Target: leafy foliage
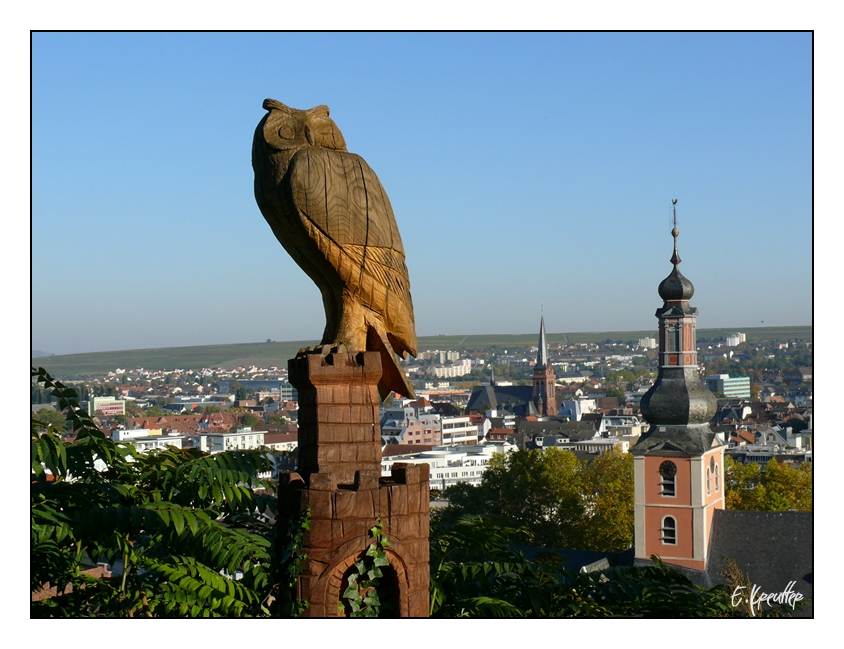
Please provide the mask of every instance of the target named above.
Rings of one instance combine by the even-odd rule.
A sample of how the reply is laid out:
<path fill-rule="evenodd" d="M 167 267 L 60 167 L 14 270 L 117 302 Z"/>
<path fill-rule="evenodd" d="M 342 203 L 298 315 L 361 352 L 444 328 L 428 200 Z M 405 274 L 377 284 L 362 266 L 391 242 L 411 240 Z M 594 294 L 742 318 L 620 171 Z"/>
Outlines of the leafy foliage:
<path fill-rule="evenodd" d="M 209 456 L 195 450 L 171 448 L 139 455 L 134 447 L 108 439 L 79 405 L 77 394 L 39 368 L 31 373 L 57 399 L 77 437 L 75 444 L 64 443 L 53 425 L 40 435 L 34 424 L 31 437 L 31 590 L 36 593 L 47 583 L 58 589 L 58 595 L 32 604 L 32 616 L 129 616 L 172 616 L 201 617 L 270 615 L 280 613 L 270 594 L 277 588 L 273 578 L 279 566 L 275 551 L 275 498 L 260 490 L 270 486 L 255 476 L 270 469 L 269 457 L 260 452 L 230 452 Z M 97 578 L 84 574 L 84 566 L 103 561 L 114 566 L 113 576 Z"/>
<path fill-rule="evenodd" d="M 383 527 L 379 519 L 374 527 L 370 531 L 370 536 L 374 539 L 363 555 L 354 565 L 354 572 L 348 576 L 348 586 L 344 592 L 341 599 L 338 603 L 338 609 L 341 614 L 347 611 L 347 601 L 350 617 L 379 617 L 383 606 L 379 596 L 379 584 L 384 575 L 381 569 L 389 565 L 385 550 L 389 545 L 389 541 L 383 537 Z"/>
<path fill-rule="evenodd" d="M 528 560 L 523 553 L 508 544 L 512 536 L 531 537 L 529 530 L 501 527 L 488 518 L 464 517 L 452 523 L 439 522 L 431 527 L 431 617 L 699 617 L 730 616 L 735 614 L 727 588 L 720 586 L 706 590 L 695 585 L 680 573 L 653 558 L 655 565 L 647 567 L 614 567 L 599 572 L 575 573 L 562 569 L 560 557 L 553 553 L 541 553 L 533 560 Z"/>
<path fill-rule="evenodd" d="M 453 522 L 465 515 L 492 517 L 508 528 L 524 528 L 542 547 L 563 547 L 586 550 L 611 551 L 628 549 L 633 543 L 633 471 L 632 456 L 614 451 L 599 456 L 591 462 L 579 461 L 572 451 L 549 448 L 545 450 L 520 451 L 494 455 L 479 485 L 458 484 L 445 490 L 451 504 L 442 514 L 444 522 Z"/>
<path fill-rule="evenodd" d="M 66 421 L 64 415 L 54 409 L 48 408 L 41 408 L 35 415 L 33 419 L 32 425 L 37 426 L 39 430 L 46 430 L 49 426 L 59 431 L 64 431 L 66 426 Z"/>
<path fill-rule="evenodd" d="M 264 423 L 262 419 L 250 413 L 246 413 L 240 418 L 243 425 L 256 429 L 262 424 Z"/>
<path fill-rule="evenodd" d="M 772 459 L 765 465 L 764 472 L 759 464 L 750 462 L 744 464 L 734 461 L 730 456 L 725 456 L 725 504 L 727 509 L 762 511 L 812 511 L 813 495 L 812 463 L 805 462 L 796 469 Z"/>
<path fill-rule="evenodd" d="M 282 576 L 278 591 L 279 605 L 280 612 L 283 617 L 300 617 L 309 604 L 298 597 L 298 580 L 303 571 L 303 563 L 307 557 L 303 550 L 304 532 L 310 529 L 311 512 L 308 508 L 298 519 L 289 520 L 286 537 L 287 543 L 280 556 L 280 571 Z"/>

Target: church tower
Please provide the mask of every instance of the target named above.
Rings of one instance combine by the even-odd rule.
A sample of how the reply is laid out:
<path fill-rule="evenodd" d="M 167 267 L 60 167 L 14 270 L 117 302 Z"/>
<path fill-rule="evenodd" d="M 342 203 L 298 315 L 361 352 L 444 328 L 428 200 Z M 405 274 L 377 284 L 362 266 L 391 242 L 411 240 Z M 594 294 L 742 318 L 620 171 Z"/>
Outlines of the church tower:
<path fill-rule="evenodd" d="M 549 362 L 544 320 L 544 313 L 541 318 L 539 341 L 536 363 L 534 367 L 532 379 L 533 387 L 532 399 L 540 416 L 553 416 L 557 414 L 556 388 L 556 376 Z"/>
<path fill-rule="evenodd" d="M 659 329 L 658 376 L 655 383 L 641 400 L 641 412 L 651 427 L 630 451 L 634 456 L 635 510 L 635 558 L 646 560 L 655 554 L 668 563 L 699 570 L 705 570 L 714 510 L 724 508 L 723 446 L 708 425 L 716 410 L 716 398 L 699 380 L 696 346 L 696 310 L 689 302 L 695 291 L 692 283 L 680 273 L 675 209 L 673 230 L 674 250 L 671 259 L 673 270 L 661 283 L 658 290 L 664 305 L 656 311 Z"/>

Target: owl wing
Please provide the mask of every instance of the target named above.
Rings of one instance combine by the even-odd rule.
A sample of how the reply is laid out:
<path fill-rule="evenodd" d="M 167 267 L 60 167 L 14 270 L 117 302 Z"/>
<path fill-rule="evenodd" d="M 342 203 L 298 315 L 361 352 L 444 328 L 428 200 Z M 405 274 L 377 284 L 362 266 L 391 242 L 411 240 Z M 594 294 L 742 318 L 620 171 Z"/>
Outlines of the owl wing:
<path fill-rule="evenodd" d="M 292 202 L 309 234 L 354 298 L 381 317 L 393 348 L 400 354 L 417 352 L 414 317 L 404 250 L 390 202 L 376 174 L 360 156 L 348 152 L 308 147 L 299 151 L 292 159 L 289 169 Z"/>

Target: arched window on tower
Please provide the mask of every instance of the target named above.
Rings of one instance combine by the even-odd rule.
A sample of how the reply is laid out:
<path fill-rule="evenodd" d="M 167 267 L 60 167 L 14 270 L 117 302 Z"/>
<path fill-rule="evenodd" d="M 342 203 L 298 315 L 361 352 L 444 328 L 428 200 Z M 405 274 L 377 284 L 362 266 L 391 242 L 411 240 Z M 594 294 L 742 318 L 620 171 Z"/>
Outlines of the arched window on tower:
<path fill-rule="evenodd" d="M 676 528 L 676 521 L 672 516 L 667 516 L 662 519 L 660 531 L 661 543 L 669 545 L 676 545 L 677 541 Z"/>
<path fill-rule="evenodd" d="M 668 351 L 673 352 L 677 352 L 681 351 L 681 332 L 679 324 L 670 324 L 667 326 L 668 334 Z"/>
<path fill-rule="evenodd" d="M 715 464 L 715 489 L 717 493 L 720 489 L 720 468 L 718 464 Z"/>
<path fill-rule="evenodd" d="M 677 467 L 673 462 L 666 460 L 659 465 L 659 472 L 661 479 L 659 484 L 660 488 L 660 495 L 667 497 L 672 497 L 676 496 L 676 491 L 675 478 L 677 471 Z"/>
<path fill-rule="evenodd" d="M 711 494 L 711 473 L 712 473 L 709 467 L 707 467 L 706 472 L 706 491 L 707 495 Z"/>

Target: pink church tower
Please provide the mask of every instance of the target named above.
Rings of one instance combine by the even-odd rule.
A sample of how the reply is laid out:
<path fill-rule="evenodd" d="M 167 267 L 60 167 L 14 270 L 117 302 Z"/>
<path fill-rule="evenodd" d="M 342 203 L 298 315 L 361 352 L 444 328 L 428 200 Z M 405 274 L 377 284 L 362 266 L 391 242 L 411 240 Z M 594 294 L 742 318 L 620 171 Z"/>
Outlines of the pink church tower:
<path fill-rule="evenodd" d="M 630 451 L 634 456 L 635 510 L 635 556 L 637 560 L 647 560 L 654 554 L 667 563 L 699 570 L 705 570 L 714 511 L 724 508 L 723 453 L 725 448 L 710 429 L 709 422 L 716 412 L 716 398 L 699 379 L 696 346 L 696 310 L 689 302 L 695 291 L 692 283 L 680 273 L 675 209 L 672 233 L 674 239 L 673 270 L 659 285 L 659 294 L 665 303 L 655 312 L 659 322 L 658 378 L 642 399 L 641 412 L 651 426 Z"/>

